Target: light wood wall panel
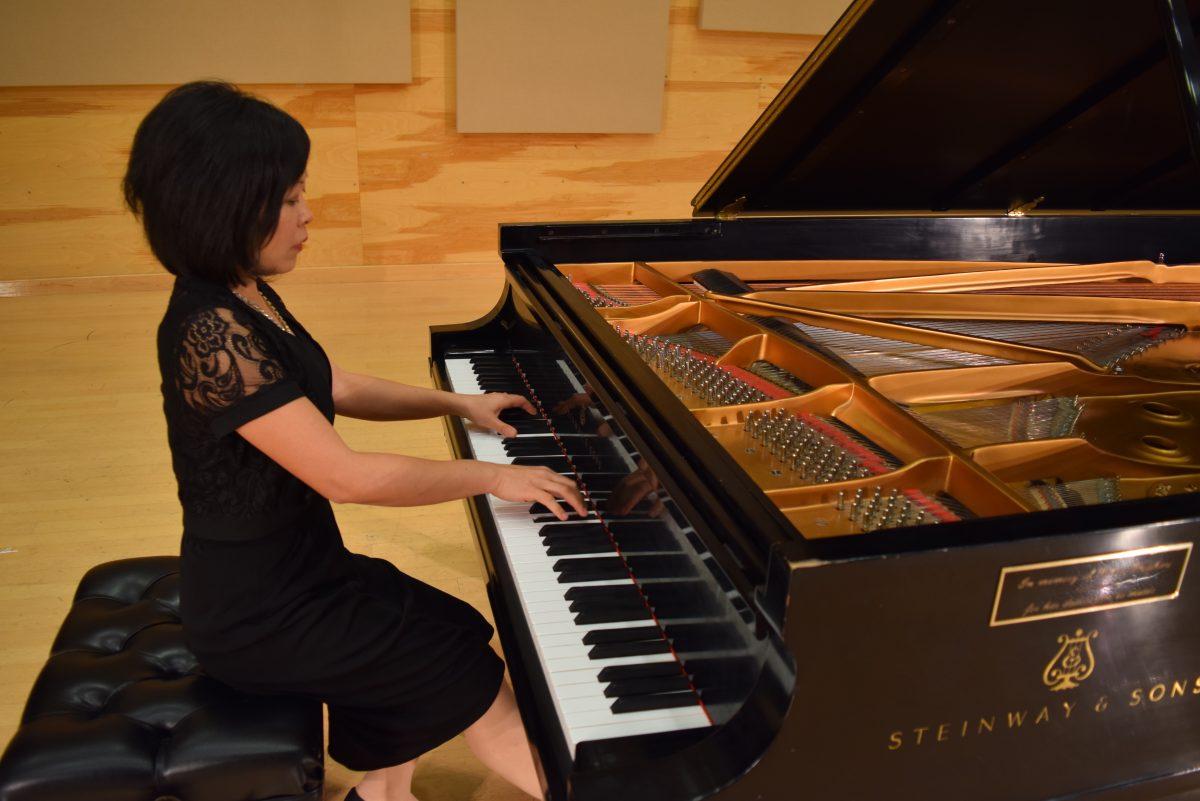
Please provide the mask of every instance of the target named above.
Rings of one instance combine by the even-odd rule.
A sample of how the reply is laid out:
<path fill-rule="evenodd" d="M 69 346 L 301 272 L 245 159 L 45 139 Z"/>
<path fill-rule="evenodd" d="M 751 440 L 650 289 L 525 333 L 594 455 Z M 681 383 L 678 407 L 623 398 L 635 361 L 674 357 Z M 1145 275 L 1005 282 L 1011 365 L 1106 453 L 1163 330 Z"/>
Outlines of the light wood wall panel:
<path fill-rule="evenodd" d="M 309 188 L 317 218 L 300 266 L 494 261 L 497 224 L 503 221 L 633 219 L 689 216 L 691 197 L 815 45 L 818 37 L 699 30 L 697 0 L 674 0 L 670 13 L 668 64 L 662 132 L 655 134 L 460 134 L 455 130 L 454 13 L 451 1 L 422 0 L 412 3 L 414 82 L 403 85 L 247 86 L 297 117 L 314 139 Z M 166 87 L 0 88 L 0 280 L 151 273 L 158 271 L 133 220 L 122 210 L 118 186 L 135 127 Z"/>
<path fill-rule="evenodd" d="M 411 80 L 410 11 L 408 0 L 303 0 L 243 2 L 239 0 L 104 0 L 6 0 L 0 4 L 0 86 L 26 86 L 171 84 L 210 76 L 249 83 L 356 82 L 393 83 Z"/>

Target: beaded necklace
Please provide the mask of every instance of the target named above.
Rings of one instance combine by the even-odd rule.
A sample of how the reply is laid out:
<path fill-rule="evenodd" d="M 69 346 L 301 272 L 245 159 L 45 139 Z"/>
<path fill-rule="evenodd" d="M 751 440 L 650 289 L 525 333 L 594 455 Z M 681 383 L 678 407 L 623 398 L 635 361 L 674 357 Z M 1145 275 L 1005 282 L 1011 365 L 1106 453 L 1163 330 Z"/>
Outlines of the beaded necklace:
<path fill-rule="evenodd" d="M 248 306 L 264 316 L 279 328 L 289 334 L 293 334 L 293 332 L 278 310 L 274 306 L 265 294 L 261 294 L 262 299 L 270 311 L 269 312 L 251 300 L 236 289 L 231 289 L 234 295 L 238 297 L 244 303 Z"/>

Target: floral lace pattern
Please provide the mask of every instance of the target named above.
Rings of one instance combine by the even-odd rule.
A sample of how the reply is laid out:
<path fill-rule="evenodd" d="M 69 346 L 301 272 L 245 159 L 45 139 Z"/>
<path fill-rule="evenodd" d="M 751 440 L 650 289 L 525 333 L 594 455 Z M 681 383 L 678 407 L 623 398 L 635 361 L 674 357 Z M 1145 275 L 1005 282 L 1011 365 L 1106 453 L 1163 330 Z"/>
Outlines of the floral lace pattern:
<path fill-rule="evenodd" d="M 279 362 L 268 354 L 268 346 L 259 334 L 238 322 L 229 308 L 202 309 L 185 323 L 180 350 L 177 385 L 183 399 L 190 406 L 198 411 L 219 412 L 247 396 L 283 378 L 283 369 Z"/>

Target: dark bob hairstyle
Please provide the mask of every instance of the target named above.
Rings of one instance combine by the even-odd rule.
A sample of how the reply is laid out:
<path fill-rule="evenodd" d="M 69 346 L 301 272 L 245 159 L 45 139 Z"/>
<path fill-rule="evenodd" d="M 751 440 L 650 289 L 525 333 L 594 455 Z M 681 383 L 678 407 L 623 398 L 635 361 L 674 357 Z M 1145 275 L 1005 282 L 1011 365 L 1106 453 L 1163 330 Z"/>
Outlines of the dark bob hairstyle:
<path fill-rule="evenodd" d="M 308 134 L 294 118 L 272 105 L 223 82 L 194 82 L 172 89 L 146 116 L 135 133 L 123 186 L 125 202 L 142 223 L 152 252 L 168 271 L 178 276 L 196 277 L 228 285 L 256 272 L 260 250 L 275 231 L 285 193 L 299 181 L 305 171 L 310 148 Z"/>

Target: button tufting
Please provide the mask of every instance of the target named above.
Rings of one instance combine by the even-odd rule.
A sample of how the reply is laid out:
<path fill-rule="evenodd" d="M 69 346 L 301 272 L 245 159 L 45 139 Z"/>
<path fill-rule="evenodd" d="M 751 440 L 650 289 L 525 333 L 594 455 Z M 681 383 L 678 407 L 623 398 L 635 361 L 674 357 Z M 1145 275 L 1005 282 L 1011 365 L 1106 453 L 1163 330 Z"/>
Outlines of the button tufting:
<path fill-rule="evenodd" d="M 317 801 L 320 797 L 323 748 L 320 704 L 311 701 L 270 699 L 244 695 L 200 673 L 195 657 L 187 650 L 177 618 L 164 620 L 177 585 L 178 557 L 155 557 L 114 562 L 93 568 L 84 579 L 56 640 L 56 649 L 40 673 L 29 698 L 21 724 L 0 760 L 0 798 L 78 799 L 82 788 L 102 788 L 114 798 L 152 798 L 162 801 L 228 801 L 232 798 L 259 798 L 268 786 L 271 797 L 291 801 Z M 154 786 L 169 786 L 171 793 L 151 795 Z M 138 601 L 144 593 L 154 600 Z"/>

